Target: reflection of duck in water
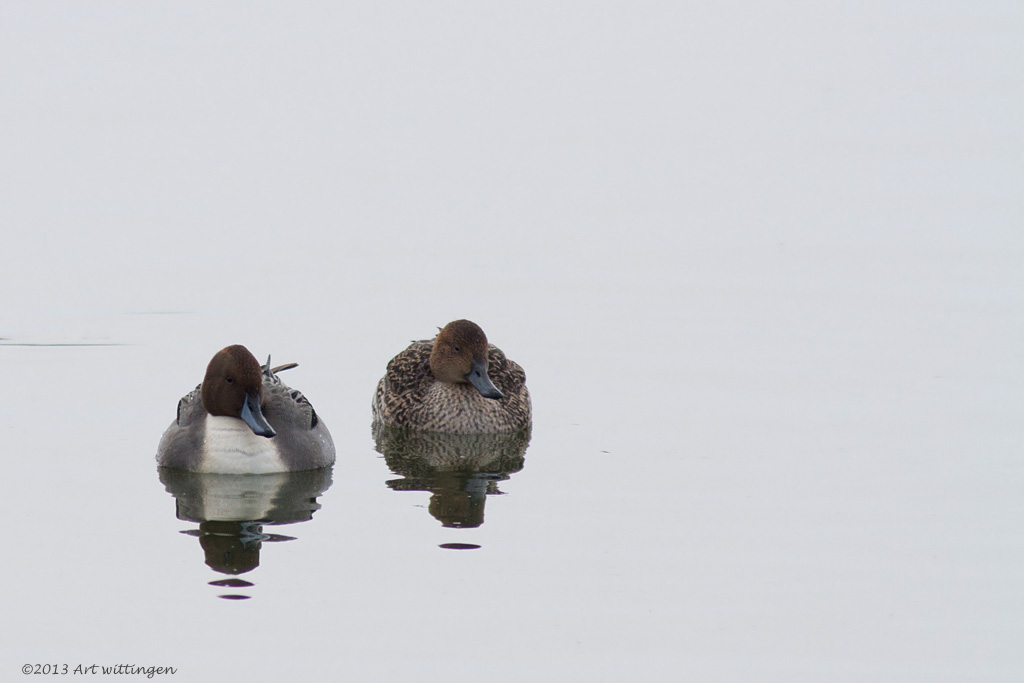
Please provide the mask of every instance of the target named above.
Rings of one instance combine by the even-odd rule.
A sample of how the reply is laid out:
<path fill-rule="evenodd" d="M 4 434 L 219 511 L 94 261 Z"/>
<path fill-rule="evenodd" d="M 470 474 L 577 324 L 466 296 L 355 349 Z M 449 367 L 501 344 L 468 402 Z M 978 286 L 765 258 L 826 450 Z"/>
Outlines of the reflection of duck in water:
<path fill-rule="evenodd" d="M 171 468 L 158 468 L 160 480 L 175 498 L 178 519 L 200 523 L 198 529 L 182 532 L 198 537 L 205 554 L 206 562 L 214 571 L 234 577 L 259 567 L 262 542 L 294 541 L 293 537 L 263 533 L 263 525 L 279 525 L 308 521 L 320 506 L 316 499 L 332 484 L 331 468 L 295 472 L 257 475 L 234 475 L 192 472 Z M 211 581 L 211 585 L 237 587 L 254 585 L 236 578 Z M 225 595 L 220 597 L 237 599 L 247 597 L 243 595 Z"/>
<path fill-rule="evenodd" d="M 158 446 L 157 461 L 159 465 L 194 471 L 245 474 L 306 470 L 330 466 L 335 460 L 335 447 L 326 426 L 303 395 L 285 385 L 276 375 L 276 371 L 291 368 L 293 364 L 270 369 L 269 362 L 263 367 L 243 345 L 233 345 L 220 350 L 209 363 L 204 380 L 198 387 L 179 401 L 176 420 L 166 430 Z"/>
<path fill-rule="evenodd" d="M 529 429 L 505 434 L 446 434 L 411 430 L 374 424 L 374 436 L 378 452 L 382 453 L 389 468 L 404 478 L 387 482 L 388 486 L 397 491 L 428 491 L 432 493 L 429 505 L 429 512 L 446 527 L 477 527 L 483 524 L 486 495 L 499 495 L 498 482 L 508 479 L 510 474 L 522 470 L 530 437 Z"/>
<path fill-rule="evenodd" d="M 414 342 L 389 362 L 384 377 L 380 380 L 373 402 L 374 421 L 388 425 L 430 431 L 465 434 L 509 432 L 529 428 L 531 421 L 531 403 L 524 370 L 496 347 L 488 344 L 486 336 L 480 327 L 468 320 L 457 320 L 443 327 L 435 339 Z"/>

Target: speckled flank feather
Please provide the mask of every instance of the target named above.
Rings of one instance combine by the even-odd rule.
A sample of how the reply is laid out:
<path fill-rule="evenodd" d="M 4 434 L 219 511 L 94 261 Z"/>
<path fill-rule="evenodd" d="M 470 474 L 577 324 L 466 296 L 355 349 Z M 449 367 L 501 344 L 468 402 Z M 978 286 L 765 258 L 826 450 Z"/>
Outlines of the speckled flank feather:
<path fill-rule="evenodd" d="M 431 372 L 429 363 L 434 340 L 416 341 L 389 362 L 385 375 L 379 382 L 373 403 L 373 420 L 387 425 L 408 427 L 421 430 L 464 434 L 514 431 L 528 427 L 531 422 L 531 403 L 524 370 L 494 345 L 488 345 L 488 375 L 505 396 L 499 399 L 485 398 L 470 384 L 454 384 L 438 381 Z"/>

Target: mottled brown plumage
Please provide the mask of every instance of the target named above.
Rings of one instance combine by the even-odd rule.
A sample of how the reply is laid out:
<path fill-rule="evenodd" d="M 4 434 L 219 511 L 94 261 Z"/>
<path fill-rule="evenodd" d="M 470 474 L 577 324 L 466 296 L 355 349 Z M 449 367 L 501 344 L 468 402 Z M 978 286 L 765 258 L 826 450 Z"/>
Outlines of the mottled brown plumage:
<path fill-rule="evenodd" d="M 463 434 L 505 432 L 528 428 L 531 423 L 531 403 L 524 370 L 495 346 L 488 344 L 482 330 L 470 321 L 455 321 L 444 328 L 435 339 L 415 342 L 389 362 L 385 375 L 379 382 L 373 403 L 374 421 L 387 425 L 408 427 L 421 430 Z M 498 391 L 488 392 L 486 388 L 490 383 Z M 472 375 L 482 370 L 483 378 Z"/>

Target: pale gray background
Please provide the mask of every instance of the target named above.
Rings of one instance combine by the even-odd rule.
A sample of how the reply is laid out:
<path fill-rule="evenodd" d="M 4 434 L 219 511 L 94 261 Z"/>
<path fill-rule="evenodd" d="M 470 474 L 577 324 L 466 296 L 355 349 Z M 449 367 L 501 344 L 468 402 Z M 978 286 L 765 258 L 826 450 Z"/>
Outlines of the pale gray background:
<path fill-rule="evenodd" d="M 285 680 L 1018 681 L 1024 678 L 1024 423 L 1024 233 L 1022 229 L 1024 6 L 1017 2 L 884 2 L 849 3 L 635 2 L 522 3 L 6 2 L 0 5 L 0 278 L 4 539 L 0 680 L 17 680 L 22 663 L 175 665 L 175 680 Z M 333 484 L 312 522 L 281 528 L 298 541 L 265 545 L 248 601 L 221 601 L 199 547 L 157 479 L 152 454 L 180 396 L 198 383 L 211 353 L 232 342 L 301 366 L 285 378 L 310 396 L 339 445 Z M 387 360 L 407 343 L 460 316 L 473 319 L 528 372 L 536 423 L 525 467 L 488 500 L 486 523 L 476 530 L 446 530 L 426 512 L 427 494 L 391 491 L 370 436 L 369 398 Z M 442 551 L 445 542 L 479 543 L 479 551 Z"/>

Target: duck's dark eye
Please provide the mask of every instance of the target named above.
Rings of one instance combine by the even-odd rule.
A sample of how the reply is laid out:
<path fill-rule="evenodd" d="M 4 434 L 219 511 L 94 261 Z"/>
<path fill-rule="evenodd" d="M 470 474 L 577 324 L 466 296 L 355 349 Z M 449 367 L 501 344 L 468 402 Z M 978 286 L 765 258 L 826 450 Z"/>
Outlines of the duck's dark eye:
<path fill-rule="evenodd" d="M 460 350 L 459 346 L 453 346 L 454 350 L 456 353 L 460 352 Z"/>
<path fill-rule="evenodd" d="M 233 379 L 230 375 L 225 377 L 226 382 L 231 383 L 233 383 Z"/>

